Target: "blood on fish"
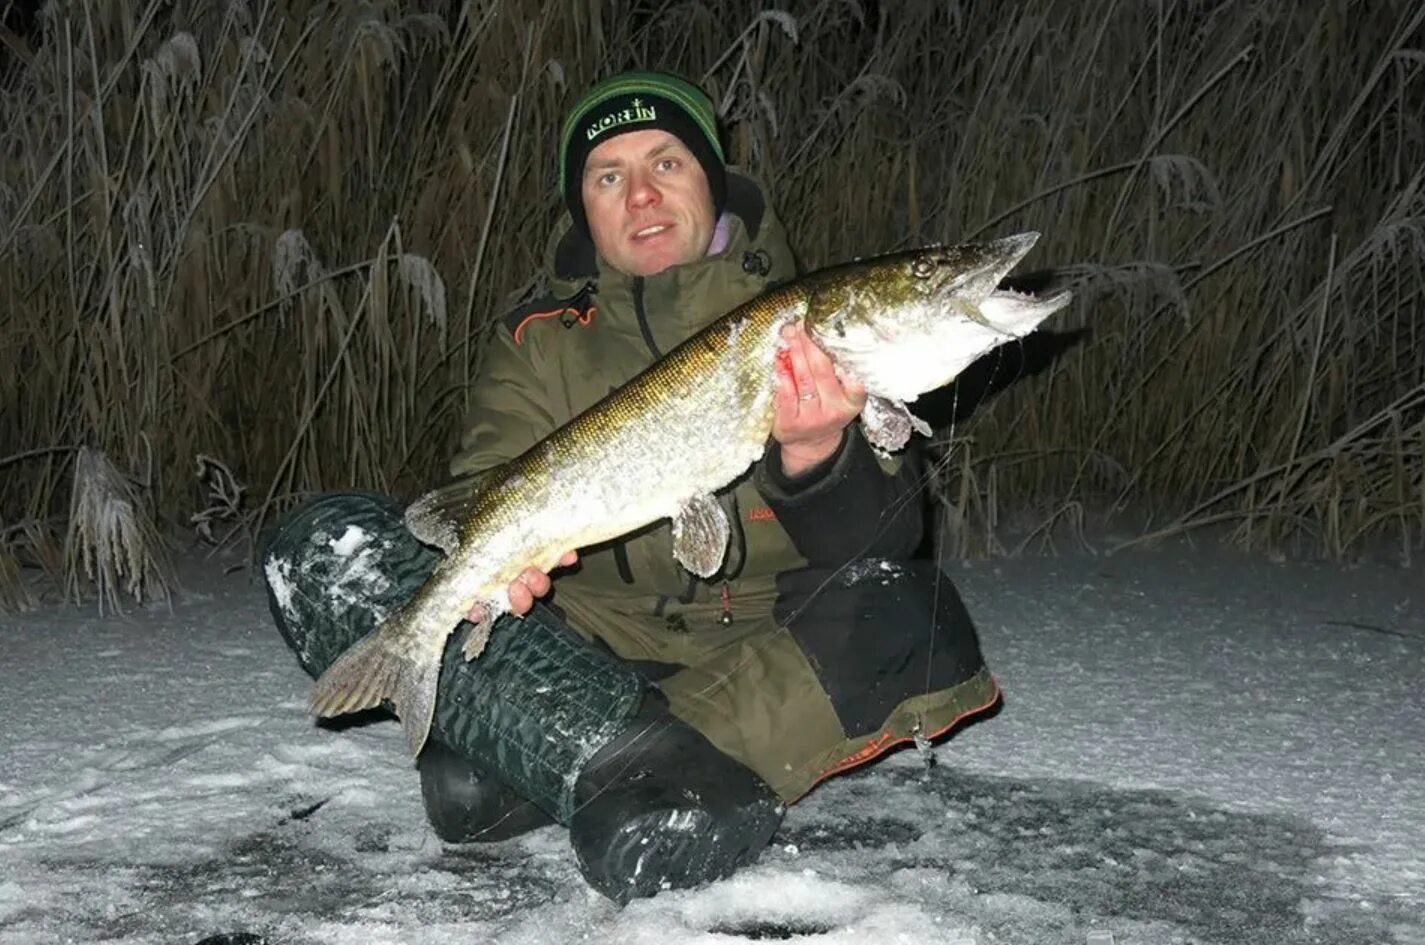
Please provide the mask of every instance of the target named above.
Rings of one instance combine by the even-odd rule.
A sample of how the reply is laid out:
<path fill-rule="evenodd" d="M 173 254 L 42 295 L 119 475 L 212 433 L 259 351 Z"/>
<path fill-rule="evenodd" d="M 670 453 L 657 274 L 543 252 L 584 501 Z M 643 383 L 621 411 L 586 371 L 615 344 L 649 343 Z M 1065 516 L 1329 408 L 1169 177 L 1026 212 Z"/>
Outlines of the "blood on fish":
<path fill-rule="evenodd" d="M 791 384 L 793 394 L 800 394 L 792 366 L 790 349 L 779 349 L 775 356 L 777 373 Z"/>

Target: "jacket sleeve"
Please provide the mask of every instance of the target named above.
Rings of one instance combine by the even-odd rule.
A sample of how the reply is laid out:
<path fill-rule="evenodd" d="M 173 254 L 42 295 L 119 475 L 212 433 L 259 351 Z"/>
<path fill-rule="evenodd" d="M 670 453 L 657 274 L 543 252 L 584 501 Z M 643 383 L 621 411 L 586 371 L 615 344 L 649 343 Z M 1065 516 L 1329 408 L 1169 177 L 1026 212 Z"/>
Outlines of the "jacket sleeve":
<path fill-rule="evenodd" d="M 813 566 L 838 566 L 852 559 L 870 557 L 901 559 L 910 558 L 919 547 L 924 531 L 924 492 L 921 487 L 922 457 L 914 440 L 899 456 L 881 460 L 853 423 L 837 452 L 822 464 L 791 480 L 782 471 L 779 444 L 771 443 L 762 462 L 757 465 L 753 481 L 800 554 Z"/>
<path fill-rule="evenodd" d="M 485 472 L 517 456 L 554 430 L 555 424 L 548 402 L 548 386 L 541 374 L 538 355 L 527 346 L 517 345 L 511 332 L 498 328 L 472 390 L 469 412 L 458 450 L 449 465 L 451 476 L 464 478 Z"/>

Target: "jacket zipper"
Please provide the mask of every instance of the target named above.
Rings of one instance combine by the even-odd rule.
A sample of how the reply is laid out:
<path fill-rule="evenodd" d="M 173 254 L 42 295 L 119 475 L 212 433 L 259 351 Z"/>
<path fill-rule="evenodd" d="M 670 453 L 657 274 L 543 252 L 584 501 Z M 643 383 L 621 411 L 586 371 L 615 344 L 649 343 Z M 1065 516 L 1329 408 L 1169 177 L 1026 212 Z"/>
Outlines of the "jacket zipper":
<path fill-rule="evenodd" d="M 633 294 L 636 317 L 642 336 L 650 351 L 656 359 L 661 358 L 663 354 L 654 340 L 644 306 L 644 277 L 634 277 L 633 284 Z"/>

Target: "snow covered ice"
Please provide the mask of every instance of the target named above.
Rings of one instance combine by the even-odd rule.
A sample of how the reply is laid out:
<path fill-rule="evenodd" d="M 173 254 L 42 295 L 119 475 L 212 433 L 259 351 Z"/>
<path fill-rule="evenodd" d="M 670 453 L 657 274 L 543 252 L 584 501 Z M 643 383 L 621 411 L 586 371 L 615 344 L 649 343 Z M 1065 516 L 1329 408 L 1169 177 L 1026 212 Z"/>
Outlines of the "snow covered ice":
<path fill-rule="evenodd" d="M 1214 945 L 1383 945 L 1425 943 L 1425 573 L 1420 568 L 1284 563 L 1182 548 L 1101 558 L 1024 558 L 950 565 L 1007 695 L 1002 710 L 934 748 L 938 764 L 928 772 L 913 750 L 824 784 L 794 808 L 761 863 L 724 882 L 615 908 L 582 885 L 563 831 L 552 827 L 500 845 L 444 847 L 424 823 L 417 777 L 393 722 L 316 727 L 303 711 L 310 682 L 275 633 L 254 575 L 193 566 L 171 611 L 161 604 L 102 619 L 69 606 L 0 620 L 0 943 L 192 943 L 223 932 L 250 932 L 272 943 L 711 943 L 754 939 L 822 943 Z"/>

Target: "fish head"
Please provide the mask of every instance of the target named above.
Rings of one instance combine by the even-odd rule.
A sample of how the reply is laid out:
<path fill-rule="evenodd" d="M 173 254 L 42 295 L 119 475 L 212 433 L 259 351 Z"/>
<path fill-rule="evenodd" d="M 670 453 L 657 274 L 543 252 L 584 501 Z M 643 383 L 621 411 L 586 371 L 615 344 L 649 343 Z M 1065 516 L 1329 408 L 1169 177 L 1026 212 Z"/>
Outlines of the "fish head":
<path fill-rule="evenodd" d="M 838 367 L 864 384 L 870 393 L 904 402 L 949 383 L 969 364 L 996 345 L 1027 335 L 1043 320 L 1069 303 L 1072 294 L 1066 291 L 1044 298 L 1000 288 L 1000 282 L 1034 246 L 1039 234 L 1030 232 L 989 241 L 927 247 L 863 260 L 824 271 L 824 278 L 810 285 L 806 330 Z"/>

